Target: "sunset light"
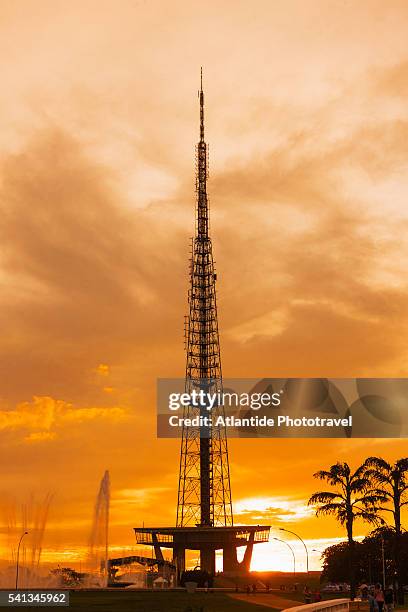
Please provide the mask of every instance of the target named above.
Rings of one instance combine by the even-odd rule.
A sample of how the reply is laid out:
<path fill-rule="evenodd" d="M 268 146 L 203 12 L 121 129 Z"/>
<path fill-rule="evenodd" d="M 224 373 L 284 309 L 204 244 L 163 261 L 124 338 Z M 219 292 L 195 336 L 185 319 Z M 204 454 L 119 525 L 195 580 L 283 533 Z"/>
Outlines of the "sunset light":
<path fill-rule="evenodd" d="M 355 612 L 351 599 L 363 600 L 358 612 L 394 612 L 408 590 L 408 377 L 408 238 L 408 0 L 191 0 L 0 0 L 1 131 L 0 154 L 0 603 L 31 589 L 62 590 L 72 595 L 72 609 L 116 611 L 117 601 L 133 610 L 188 610 L 256 612 L 260 605 L 279 612 L 343 596 L 338 612 Z"/>

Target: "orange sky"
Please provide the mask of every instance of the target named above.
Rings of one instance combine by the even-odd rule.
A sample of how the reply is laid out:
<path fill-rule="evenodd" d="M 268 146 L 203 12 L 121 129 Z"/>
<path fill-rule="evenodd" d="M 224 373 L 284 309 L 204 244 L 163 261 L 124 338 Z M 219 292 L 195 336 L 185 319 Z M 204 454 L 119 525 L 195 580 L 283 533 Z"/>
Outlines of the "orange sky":
<path fill-rule="evenodd" d="M 112 544 L 124 549 L 133 544 L 132 525 L 174 523 L 179 443 L 155 438 L 155 378 L 184 375 L 183 316 L 186 311 L 188 245 L 194 222 L 194 146 L 198 136 L 197 91 L 200 65 L 204 67 L 207 139 L 210 144 L 210 189 L 224 375 L 229 376 L 406 376 L 408 371 L 406 274 L 408 95 L 408 7 L 405 1 L 290 0 L 199 2 L 2 0 L 0 7 L 1 121 L 0 154 L 0 310 L 2 337 L 0 348 L 0 460 L 3 467 L 0 485 L 4 534 L 9 504 L 19 506 L 32 491 L 39 498 L 49 491 L 54 493 L 44 547 L 58 557 L 65 548 L 79 551 L 86 545 L 97 487 L 106 467 L 112 478 Z M 332 519 L 316 520 L 303 506 L 316 487 L 312 473 L 340 459 L 356 465 L 369 454 L 380 454 L 391 460 L 407 454 L 406 441 L 232 440 L 229 447 L 236 521 L 271 521 L 276 530 L 284 519 L 319 549 L 318 538 L 339 538 L 343 533 Z M 290 568 L 286 550 L 268 557 L 263 566 Z"/>

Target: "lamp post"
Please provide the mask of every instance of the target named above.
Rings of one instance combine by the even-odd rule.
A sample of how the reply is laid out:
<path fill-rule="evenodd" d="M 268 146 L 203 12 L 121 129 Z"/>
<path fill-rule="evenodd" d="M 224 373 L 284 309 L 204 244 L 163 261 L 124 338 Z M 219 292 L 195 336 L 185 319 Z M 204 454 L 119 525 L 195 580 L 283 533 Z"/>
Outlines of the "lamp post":
<path fill-rule="evenodd" d="M 383 583 L 383 589 L 387 588 L 386 587 L 386 578 L 385 559 L 384 540 L 383 536 L 382 538 L 381 536 L 381 545 L 382 559 L 382 563 Z"/>
<path fill-rule="evenodd" d="M 372 569 L 371 556 L 368 552 L 368 577 L 369 583 L 371 586 L 372 582 Z"/>
<path fill-rule="evenodd" d="M 302 543 L 305 549 L 306 555 L 306 566 L 307 574 L 309 574 L 309 555 L 307 547 L 305 543 L 301 537 L 296 533 L 288 530 L 281 527 L 280 530 L 291 534 L 298 538 Z"/>
<path fill-rule="evenodd" d="M 291 550 L 293 557 L 293 576 L 295 580 L 296 565 L 295 554 L 293 549 L 288 542 L 285 541 L 275 537 L 273 539 L 279 542 L 283 543 Z"/>
<path fill-rule="evenodd" d="M 17 591 L 18 587 L 19 565 L 19 556 L 21 543 L 25 535 L 29 534 L 28 533 L 26 530 L 21 536 L 19 540 L 17 551 L 16 566 L 16 575 L 15 588 Z"/>

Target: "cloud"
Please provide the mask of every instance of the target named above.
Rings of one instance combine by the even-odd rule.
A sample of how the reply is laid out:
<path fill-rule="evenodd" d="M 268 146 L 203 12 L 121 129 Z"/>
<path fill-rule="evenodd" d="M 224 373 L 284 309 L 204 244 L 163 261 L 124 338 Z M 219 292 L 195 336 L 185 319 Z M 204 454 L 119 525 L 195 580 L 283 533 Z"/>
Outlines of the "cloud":
<path fill-rule="evenodd" d="M 403 271 L 408 263 L 408 250 L 403 237 L 407 222 L 406 201 L 408 186 L 406 179 L 407 119 L 403 114 L 395 118 L 387 112 L 388 106 L 362 118 L 359 109 L 372 103 L 372 81 L 362 76 L 362 82 L 349 87 L 313 115 L 309 110 L 304 124 L 271 147 L 247 158 L 237 158 L 214 176 L 211 188 L 220 200 L 221 213 L 214 230 L 223 313 L 227 313 L 220 330 L 224 351 L 224 370 L 243 376 L 272 370 L 274 374 L 319 375 L 323 372 L 342 376 L 403 374 L 406 351 L 402 335 L 396 334 L 395 321 L 401 330 L 407 327 L 407 298 Z M 342 129 L 336 133 L 335 121 L 341 117 Z M 344 111 L 350 119 L 348 125 L 342 115 Z"/>
<path fill-rule="evenodd" d="M 26 435 L 25 440 L 30 441 L 42 441 L 55 439 L 57 430 L 74 424 L 79 425 L 93 420 L 119 422 L 127 418 L 126 410 L 119 407 L 99 408 L 95 407 L 85 408 L 77 408 L 65 402 L 48 397 L 35 397 L 32 402 L 25 402 L 18 405 L 15 410 L 8 410 L 4 409 L 0 411 L 0 431 L 21 430 L 38 430 Z"/>
<path fill-rule="evenodd" d="M 372 70 L 371 77 L 372 88 L 375 94 L 383 99 L 385 97 L 395 97 L 405 101 L 406 97 L 408 94 L 408 61 L 405 57 L 404 61 L 398 62 L 386 67 L 377 67 Z"/>
<path fill-rule="evenodd" d="M 79 142 L 58 130 L 50 129 L 40 133 L 21 153 L 3 159 L 1 195 L 4 206 L 0 230 L 3 252 L 0 282 L 8 289 L 1 294 L 1 321 L 6 332 L 0 353 L 0 365 L 4 378 L 1 392 L 4 399 L 19 400 L 35 395 L 49 395 L 84 401 L 101 400 L 90 374 L 107 358 L 111 369 L 126 362 L 143 348 L 169 335 L 158 331 L 157 320 L 166 328 L 174 327 L 178 301 L 164 305 L 160 298 L 175 284 L 176 292 L 183 279 L 163 272 L 163 257 L 166 252 L 166 267 L 178 262 L 182 241 L 177 241 L 177 231 L 166 232 L 167 219 L 157 221 L 149 211 L 130 211 L 118 206 L 110 182 L 107 168 L 87 160 Z"/>
<path fill-rule="evenodd" d="M 101 376 L 108 376 L 109 374 L 109 366 L 105 364 L 99 364 L 95 370 L 96 373 Z"/>
<path fill-rule="evenodd" d="M 33 432 L 28 435 L 23 439 L 28 442 L 40 442 L 44 441 L 53 440 L 56 438 L 56 433 L 47 431 L 45 432 Z"/>

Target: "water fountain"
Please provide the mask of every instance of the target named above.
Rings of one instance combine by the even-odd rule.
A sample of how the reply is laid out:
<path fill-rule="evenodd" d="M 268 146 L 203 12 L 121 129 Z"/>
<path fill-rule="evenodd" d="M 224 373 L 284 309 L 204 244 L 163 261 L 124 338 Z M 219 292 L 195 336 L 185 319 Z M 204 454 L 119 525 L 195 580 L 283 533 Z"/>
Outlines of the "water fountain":
<path fill-rule="evenodd" d="M 95 578 L 96 585 L 102 586 L 106 586 L 108 581 L 107 560 L 108 562 L 108 542 L 109 520 L 110 492 L 110 480 L 109 471 L 106 470 L 100 484 L 95 504 L 93 521 L 89 545 L 88 563 L 90 572 Z"/>
<path fill-rule="evenodd" d="M 40 500 L 33 494 L 25 501 L 19 504 L 15 502 L 9 504 L 6 510 L 7 538 L 7 549 L 9 553 L 9 567 L 1 576 L 1 586 L 10 587 L 14 586 L 18 542 L 22 533 L 27 532 L 27 536 L 22 541 L 19 558 L 20 573 L 19 578 L 19 586 L 27 588 L 41 585 L 44 579 L 40 571 L 40 565 L 44 536 L 51 502 L 53 497 L 52 493 L 48 493 Z"/>

